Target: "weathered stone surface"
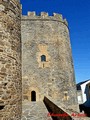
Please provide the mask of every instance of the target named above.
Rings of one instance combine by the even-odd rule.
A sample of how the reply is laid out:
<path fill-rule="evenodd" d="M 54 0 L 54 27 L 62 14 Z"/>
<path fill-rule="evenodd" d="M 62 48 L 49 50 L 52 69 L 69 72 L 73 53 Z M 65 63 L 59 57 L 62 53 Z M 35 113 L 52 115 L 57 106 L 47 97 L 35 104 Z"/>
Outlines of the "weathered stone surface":
<path fill-rule="evenodd" d="M 31 103 L 31 102 L 28 101 L 26 102 L 22 105 L 23 112 L 22 110 L 22 120 L 52 120 L 51 116 L 48 116 L 48 111 L 45 106 L 43 102 L 40 101 Z"/>
<path fill-rule="evenodd" d="M 30 11 L 28 16 L 22 16 L 21 26 L 22 40 L 22 65 L 23 69 L 22 73 L 23 77 L 23 99 L 27 99 L 31 102 L 31 92 L 34 91 L 36 92 L 36 101 L 42 101 L 44 97 L 45 96 L 49 96 L 53 99 L 62 101 L 65 105 L 71 107 L 72 109 L 73 102 L 76 109 L 77 108 L 77 104 L 76 93 L 75 83 L 73 65 L 71 50 L 69 36 L 69 31 L 67 25 L 63 19 L 62 15 L 61 15 L 54 13 L 54 16 L 48 16 L 48 14 L 43 12 L 42 11 L 41 16 L 36 16 L 34 12 L 33 11 L 33 16 Z M 41 61 L 41 56 L 43 55 L 47 56 L 46 57 L 46 61 Z"/>
<path fill-rule="evenodd" d="M 21 13 L 20 2 L 19 4 L 18 0 L 0 0 L 0 120 L 20 120 L 21 118 L 21 86 L 22 88 L 21 81 L 21 45 L 21 29 L 20 31 L 21 23 L 21 18 L 20 20 Z"/>

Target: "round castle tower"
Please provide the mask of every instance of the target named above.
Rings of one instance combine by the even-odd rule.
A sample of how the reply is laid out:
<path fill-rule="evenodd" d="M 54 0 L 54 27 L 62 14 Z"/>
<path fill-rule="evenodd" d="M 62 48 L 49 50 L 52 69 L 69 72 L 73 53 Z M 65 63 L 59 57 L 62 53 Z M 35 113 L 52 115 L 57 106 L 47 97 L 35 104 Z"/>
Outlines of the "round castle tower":
<path fill-rule="evenodd" d="M 21 118 L 21 29 L 20 31 L 21 20 L 20 15 L 21 17 L 21 8 L 20 4 L 18 0 L 0 0 L 0 120 L 20 120 Z"/>
<path fill-rule="evenodd" d="M 74 109 L 77 105 L 76 89 L 75 82 L 73 64 L 71 50 L 69 34 L 68 25 L 66 19 L 63 19 L 62 15 L 54 13 L 53 16 L 48 16 L 48 13 L 43 12 L 42 11 L 40 16 L 38 16 L 33 12 L 28 12 L 28 16 L 22 16 L 21 24 L 22 42 L 22 60 L 23 74 L 22 72 L 23 78 L 23 101 L 27 100 L 30 101 L 42 101 L 45 95 L 48 98 L 50 98 L 55 101 L 59 101 L 69 107 Z"/>

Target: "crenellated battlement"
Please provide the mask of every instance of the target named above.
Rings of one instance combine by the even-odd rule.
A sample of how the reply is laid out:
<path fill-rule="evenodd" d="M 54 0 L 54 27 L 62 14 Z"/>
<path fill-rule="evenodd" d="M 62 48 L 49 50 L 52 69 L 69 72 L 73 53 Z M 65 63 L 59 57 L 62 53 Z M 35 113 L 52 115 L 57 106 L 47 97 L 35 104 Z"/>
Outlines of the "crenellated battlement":
<path fill-rule="evenodd" d="M 68 24 L 67 20 L 63 18 L 62 14 L 55 13 L 54 12 L 52 16 L 48 16 L 50 15 L 46 12 L 41 12 L 40 15 L 37 15 L 35 11 L 32 12 L 28 11 L 27 15 L 22 15 L 22 20 L 27 19 L 31 19 L 38 20 L 36 19 L 43 20 L 41 19 L 45 20 L 43 19 L 47 20 L 58 21 L 63 23 L 68 26 Z"/>

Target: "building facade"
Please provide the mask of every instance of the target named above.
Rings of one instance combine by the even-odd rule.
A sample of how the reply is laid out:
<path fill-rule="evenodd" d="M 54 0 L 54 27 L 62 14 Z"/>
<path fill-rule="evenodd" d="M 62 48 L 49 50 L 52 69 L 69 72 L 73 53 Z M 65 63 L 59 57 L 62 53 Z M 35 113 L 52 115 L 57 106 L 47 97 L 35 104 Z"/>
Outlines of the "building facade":
<path fill-rule="evenodd" d="M 40 101 L 42 101 L 44 97 L 45 96 L 49 97 L 54 100 L 63 102 L 68 107 L 72 108 L 72 106 L 77 105 L 76 92 L 75 81 L 74 74 L 72 57 L 71 50 L 69 34 L 68 25 L 66 19 L 63 19 L 62 15 L 54 13 L 53 16 L 49 16 L 48 13 L 43 12 L 42 11 L 40 16 L 38 16 L 33 12 L 28 12 L 28 16 L 22 16 L 21 23 L 21 27 L 22 47 L 22 74 L 23 80 L 22 78 L 23 84 L 23 102 L 26 98 L 26 100 L 33 102 L 33 98 L 35 102 Z"/>
<path fill-rule="evenodd" d="M 31 109 L 32 110 L 28 104 L 33 105 L 34 102 L 37 105 L 39 102 L 38 109 L 40 109 L 44 112 L 41 107 L 41 105 L 43 102 L 44 97 L 50 98 L 53 101 L 58 102 L 58 103 L 59 108 L 61 104 L 65 104 L 66 108 L 70 109 L 72 108 L 76 110 L 77 108 L 76 85 L 75 84 L 74 71 L 72 57 L 70 42 L 68 24 L 66 20 L 67 19 L 63 19 L 62 15 L 54 13 L 53 16 L 49 16 L 48 13 L 43 12 L 42 11 L 40 16 L 38 16 L 33 12 L 28 12 L 28 15 L 24 16 L 21 17 L 21 8 L 20 4 L 18 0 L 0 0 L 0 67 L 1 65 L 0 72 L 0 119 L 3 120 L 20 120 L 21 118 L 21 110 L 22 106 L 21 102 L 23 101 L 23 105 L 27 103 L 27 107 Z M 37 111 L 35 107 L 34 105 L 34 111 L 31 116 L 35 116 L 35 111 Z M 34 120 L 32 117 L 30 120 Z M 22 64 L 22 68 L 21 70 L 21 66 Z"/>
<path fill-rule="evenodd" d="M 78 97 L 77 95 L 78 99 L 78 103 L 80 104 L 84 104 L 89 107 L 90 105 L 90 80 L 86 80 L 86 81 L 78 83 L 77 86 L 77 93 Z"/>

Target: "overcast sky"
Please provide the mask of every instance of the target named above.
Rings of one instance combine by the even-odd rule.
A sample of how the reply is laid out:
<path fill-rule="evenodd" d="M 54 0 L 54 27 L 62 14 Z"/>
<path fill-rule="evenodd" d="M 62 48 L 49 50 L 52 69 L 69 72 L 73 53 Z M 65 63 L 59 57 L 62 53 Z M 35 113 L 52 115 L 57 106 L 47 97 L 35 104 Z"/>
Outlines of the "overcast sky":
<path fill-rule="evenodd" d="M 76 80 L 77 83 L 85 80 L 90 79 L 90 0 L 21 0 L 22 8 L 23 8 L 22 13 L 23 15 L 27 14 L 27 11 L 36 11 L 37 15 L 38 14 L 43 11 L 48 12 L 50 16 L 54 12 L 59 13 L 63 15 L 63 17 L 67 19 L 69 24 L 70 34 L 72 50 L 73 59 L 74 63 L 75 74 Z"/>

